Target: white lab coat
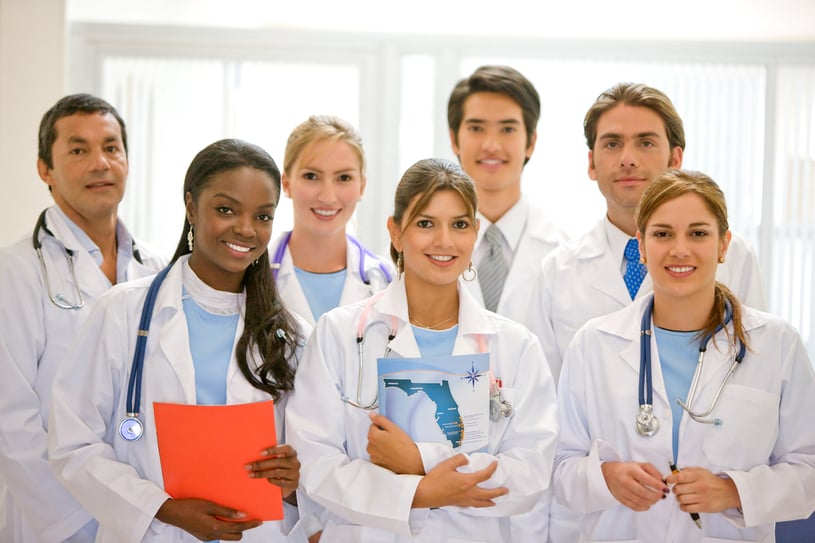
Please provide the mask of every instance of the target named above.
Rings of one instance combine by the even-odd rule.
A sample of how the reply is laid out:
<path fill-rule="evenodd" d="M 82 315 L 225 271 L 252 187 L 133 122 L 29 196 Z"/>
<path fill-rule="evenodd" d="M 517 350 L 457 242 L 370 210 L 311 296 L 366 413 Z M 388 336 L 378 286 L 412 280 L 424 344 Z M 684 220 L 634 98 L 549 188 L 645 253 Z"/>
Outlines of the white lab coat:
<path fill-rule="evenodd" d="M 539 267 L 537 278 L 525 286 L 528 314 L 524 322 L 540 340 L 557 383 L 566 348 L 577 330 L 590 319 L 613 312 L 624 307 L 632 302 L 620 271 L 621 263 L 612 254 L 608 243 L 603 219 L 592 230 L 552 252 Z M 733 233 L 725 263 L 718 265 L 716 279 L 728 287 L 747 306 L 764 309 L 765 301 L 758 260 L 752 248 L 738 234 Z M 654 290 L 650 276 L 646 274 L 636 299 L 647 297 Z"/>
<path fill-rule="evenodd" d="M 527 216 L 524 230 L 513 256 L 497 308 L 497 313 L 517 322 L 527 325 L 528 310 L 530 301 L 530 286 L 537 276 L 541 262 L 545 256 L 565 241 L 565 234 L 544 216 L 543 210 L 526 201 Z M 464 283 L 466 289 L 483 308 L 484 305 L 483 296 L 478 279 Z M 486 229 L 482 224 L 476 244 L 482 243 Z"/>
<path fill-rule="evenodd" d="M 46 212 L 46 225 L 55 237 L 41 233 L 40 238 L 49 281 L 54 295 L 61 294 L 72 304 L 79 301 L 64 249 L 74 250 L 75 274 L 85 305 L 77 310 L 57 308 L 50 300 L 40 264 L 32 245 L 31 235 L 0 251 L 0 360 L 3 376 L 0 380 L 0 538 L 4 543 L 19 542 L 27 543 L 64 541 L 92 519 L 53 476 L 47 461 L 47 423 L 53 378 L 71 343 L 100 296 L 110 288 L 110 283 L 91 255 L 80 244 L 62 215 L 53 207 Z M 126 270 L 126 279 L 130 280 L 154 273 L 167 261 L 149 254 L 145 247 L 138 246 L 144 265 L 131 258 Z"/>
<path fill-rule="evenodd" d="M 153 402 L 196 403 L 195 378 L 187 325 L 182 303 L 182 263 L 180 259 L 171 269 L 157 295 L 145 353 L 141 403 L 141 418 L 144 424 L 144 435 L 139 441 L 127 442 L 118 436 L 118 426 L 125 416 L 128 384 L 142 308 L 152 277 L 117 286 L 99 301 L 56 377 L 53 390 L 50 429 L 50 459 L 56 475 L 100 523 L 96 542 L 197 542 L 191 534 L 153 518 L 162 504 L 169 496 L 164 490 L 154 422 Z M 268 394 L 252 386 L 239 370 L 233 350 L 227 373 L 227 404 L 254 402 L 271 399 Z M 296 508 L 284 503 L 286 521 L 264 523 L 261 527 L 244 532 L 243 541 L 255 542 L 287 541 L 282 532 L 297 520 Z M 277 443 L 284 443 L 283 412 L 285 397 L 275 403 Z M 237 328 L 235 342 L 240 336 L 244 326 L 242 317 Z"/>
<path fill-rule="evenodd" d="M 815 508 L 815 427 L 807 415 L 815 413 L 815 376 L 800 338 L 791 326 L 771 315 L 744 307 L 743 322 L 749 338 L 749 352 L 727 383 L 712 416 L 722 419 L 721 426 L 697 423 L 684 413 L 679 428 L 678 467 L 698 466 L 729 476 L 737 485 L 744 514 L 732 509 L 719 514 L 701 514 L 701 531 L 681 509 L 672 493 L 645 512 L 637 513 L 616 501 L 606 486 L 600 467 L 603 461 L 650 462 L 666 476 L 672 454 L 672 414 L 663 379 L 656 339 L 651 337 L 654 412 L 660 421 L 660 430 L 650 438 L 637 434 L 634 421 L 638 411 L 638 383 L 640 363 L 640 326 L 642 313 L 650 298 L 646 297 L 615 313 L 592 321 L 578 332 L 568 349 L 558 392 L 561 427 L 553 484 L 558 501 L 585 515 L 581 523 L 582 541 L 703 542 L 744 541 L 774 542 L 774 522 L 808 516 Z M 709 406 L 735 355 L 729 351 L 725 331 L 721 331 L 708 345 L 694 407 L 700 410 Z"/>
<path fill-rule="evenodd" d="M 396 274 L 394 266 L 390 261 L 365 255 L 363 261 L 363 268 L 366 272 L 370 285 L 364 282 L 359 272 L 359 262 L 362 257 L 359 248 L 347 239 L 347 251 L 346 278 L 339 305 L 346 305 L 369 297 L 387 286 L 388 280 L 380 267 L 380 263 L 385 266 L 391 278 L 395 278 Z M 316 323 L 313 314 L 296 275 L 292 258 L 288 247 L 286 247 L 278 269 L 276 284 L 282 300 L 287 308 L 301 316 L 312 326 Z M 283 233 L 270 247 L 269 251 L 270 259 L 274 258 L 282 240 L 288 233 Z"/>
<path fill-rule="evenodd" d="M 370 463 L 366 450 L 370 412 L 343 402 L 342 395 L 356 399 L 358 380 L 358 347 L 356 332 L 365 301 L 332 310 L 320 319 L 308 343 L 295 380 L 295 390 L 286 409 L 290 441 L 298 451 L 302 466 L 300 483 L 307 496 L 323 506 L 324 541 L 403 542 L 512 541 L 508 516 L 528 511 L 549 487 L 552 457 L 557 435 L 554 386 L 537 339 L 522 326 L 483 309 L 460 287 L 459 329 L 452 354 L 479 353 L 478 338 L 480 334 L 487 344 L 495 377 L 503 381 L 503 394 L 514 406 L 513 416 L 490 423 L 488 452 L 469 454 L 469 469 L 478 471 L 497 459 L 498 469 L 484 487 L 507 486 L 510 494 L 496 499 L 494 508 L 444 507 L 430 510 L 410 509 L 420 476 L 400 475 Z M 377 360 L 389 346 L 392 357 L 417 357 L 421 356 L 408 319 L 407 303 L 403 280 L 393 281 L 369 311 L 363 344 L 364 374 L 361 390 L 363 403 L 375 398 L 377 387 Z M 456 452 L 442 443 L 418 443 L 426 472 Z M 390 343 L 386 336 L 394 316 L 399 330 Z"/>

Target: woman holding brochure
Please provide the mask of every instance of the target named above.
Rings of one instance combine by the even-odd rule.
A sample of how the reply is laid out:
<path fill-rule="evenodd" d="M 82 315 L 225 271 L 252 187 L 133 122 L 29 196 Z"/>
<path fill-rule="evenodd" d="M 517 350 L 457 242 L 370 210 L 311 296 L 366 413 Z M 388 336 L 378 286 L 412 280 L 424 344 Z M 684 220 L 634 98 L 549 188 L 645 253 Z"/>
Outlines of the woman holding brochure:
<path fill-rule="evenodd" d="M 280 192 L 280 175 L 272 158 L 261 148 L 238 140 L 221 140 L 203 149 L 192 161 L 184 182 L 186 216 L 180 242 L 169 267 L 156 277 L 116 286 L 98 303 L 56 379 L 51 411 L 50 458 L 59 478 L 99 523 L 98 542 L 231 540 L 256 541 L 305 541 L 286 535 L 298 519 L 296 507 L 284 503 L 285 520 L 262 523 L 227 505 L 199 499 L 173 499 L 164 491 L 153 406 L 154 402 L 219 405 L 275 400 L 277 444 L 257 453 L 257 459 L 245 466 L 246 477 L 265 478 L 282 489 L 283 496 L 291 498 L 298 484 L 300 465 L 294 449 L 283 443 L 284 431 L 283 407 L 292 385 L 299 348 L 306 329 L 282 307 L 273 283 L 267 252 L 274 213 Z M 145 335 L 143 375 L 131 382 L 137 348 L 137 337 Z M 155 304 L 148 314 L 149 334 L 139 322 L 147 298 Z M 158 287 L 154 295 L 147 295 L 152 283 Z"/>
<path fill-rule="evenodd" d="M 446 160 L 430 159 L 418 162 L 406 171 L 397 188 L 393 216 L 388 219 L 392 256 L 400 277 L 374 298 L 327 312 L 318 322 L 306 348 L 295 379 L 295 391 L 287 405 L 288 434 L 302 461 L 300 503 L 316 502 L 324 541 L 472 541 L 511 542 L 509 516 L 529 511 L 548 488 L 557 433 L 554 384 L 537 339 L 522 326 L 482 308 L 459 283 L 476 276 L 470 260 L 477 233 L 476 193 L 472 182 L 459 166 Z M 379 399 L 391 409 L 409 432 L 378 412 Z M 377 372 L 402 365 L 409 370 L 380 378 Z"/>
<path fill-rule="evenodd" d="M 715 280 L 717 266 L 726 259 L 730 237 L 724 195 L 708 175 L 672 169 L 653 181 L 642 195 L 636 214 L 640 255 L 654 284 L 653 294 L 619 311 L 589 322 L 578 332 L 567 351 L 558 390 L 561 431 L 553 483 L 558 501 L 582 514 L 581 541 L 675 541 L 679 542 L 774 541 L 774 522 L 809 516 L 815 507 L 815 427 L 806 415 L 815 412 L 815 377 L 798 332 L 776 317 L 744 306 L 725 286 Z"/>

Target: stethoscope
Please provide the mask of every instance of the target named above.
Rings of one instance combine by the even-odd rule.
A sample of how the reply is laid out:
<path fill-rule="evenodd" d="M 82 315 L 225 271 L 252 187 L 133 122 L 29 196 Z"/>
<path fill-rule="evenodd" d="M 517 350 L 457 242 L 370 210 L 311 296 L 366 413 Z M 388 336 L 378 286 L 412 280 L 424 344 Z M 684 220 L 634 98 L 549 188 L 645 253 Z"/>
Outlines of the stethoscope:
<path fill-rule="evenodd" d="M 126 403 L 126 415 L 119 427 L 119 435 L 126 441 L 136 441 L 144 434 L 144 426 L 140 419 L 140 405 L 142 378 L 147 339 L 155 303 L 159 289 L 173 264 L 172 262 L 155 276 L 149 287 L 142 309 L 131 371 L 128 383 Z M 277 329 L 276 334 L 280 339 L 294 343 L 293 339 L 287 335 L 283 329 Z M 297 346 L 301 348 L 305 346 L 305 342 L 296 342 Z"/>
<path fill-rule="evenodd" d="M 390 325 L 383 321 L 374 321 L 367 324 L 367 317 L 373 305 L 385 293 L 381 290 L 367 301 L 358 323 L 356 338 L 358 357 L 358 371 L 356 397 L 355 401 L 343 394 L 341 398 L 343 402 L 355 407 L 366 410 L 373 410 L 379 408 L 378 388 L 372 401 L 366 403 L 362 399 L 361 389 L 364 373 L 364 365 L 363 346 L 365 342 L 365 335 L 371 327 L 380 326 L 386 326 L 388 333 L 388 340 L 382 358 L 387 358 L 391 351 L 389 344 L 397 336 L 397 320 L 395 316 L 390 316 Z M 490 365 L 489 375 L 490 379 L 490 418 L 494 423 L 502 417 L 509 417 L 513 412 L 513 408 L 510 402 L 504 398 L 499 381 L 495 379 Z M 479 352 L 487 352 L 486 343 L 482 334 L 478 334 Z"/>
<path fill-rule="evenodd" d="M 641 325 L 640 348 L 639 397 L 639 409 L 636 419 L 636 429 L 639 434 L 648 437 L 652 436 L 659 430 L 659 422 L 653 410 L 653 397 L 651 363 L 651 321 L 654 302 L 652 297 L 643 314 Z M 707 419 L 716 407 L 722 391 L 727 381 L 742 361 L 746 352 L 746 347 L 740 339 L 738 353 L 721 383 L 707 410 L 701 413 L 695 412 L 691 409 L 700 377 L 707 345 L 714 335 L 732 320 L 732 309 L 728 303 L 726 308 L 724 325 L 720 324 L 713 333 L 705 335 L 699 344 L 699 354 L 696 367 L 686 402 L 677 399 L 678 404 L 685 410 L 692 419 L 699 423 L 721 425 L 721 418 Z"/>
<path fill-rule="evenodd" d="M 73 258 L 75 251 L 67 248 L 60 242 L 56 238 L 51 230 L 47 227 L 45 219 L 47 208 L 39 216 L 34 229 L 32 237 L 32 244 L 39 260 L 50 301 L 58 308 L 69 310 L 76 310 L 81 309 L 84 305 L 84 300 L 76 276 Z M 72 302 L 68 300 L 60 293 L 54 294 L 52 290 L 47 268 L 44 257 L 42 253 L 42 244 L 39 238 L 41 231 L 50 236 L 61 245 L 69 268 L 76 296 L 76 302 Z M 134 242 L 132 246 L 132 253 L 135 260 L 141 264 L 143 264 L 140 253 Z"/>
<path fill-rule="evenodd" d="M 142 379 L 142 374 L 148 334 L 153 311 L 159 288 L 166 277 L 173 263 L 171 263 L 157 274 L 151 283 L 146 296 L 141 315 L 133 360 L 128 384 L 126 404 L 126 416 L 119 426 L 119 434 L 125 441 L 136 441 L 143 435 L 144 427 L 139 417 Z"/>
<path fill-rule="evenodd" d="M 365 258 L 370 257 L 374 259 L 378 262 L 378 267 L 388 283 L 392 282 L 393 278 L 387 267 L 376 255 L 362 245 L 360 241 L 348 234 L 346 234 L 347 239 L 358 248 L 360 254 L 359 265 L 359 274 L 364 284 L 370 285 L 370 278 L 365 268 Z M 292 231 L 288 231 L 283 236 L 273 255 L 271 266 L 273 271 L 274 278 L 277 279 L 280 267 L 286 251 L 289 242 L 292 235 Z"/>

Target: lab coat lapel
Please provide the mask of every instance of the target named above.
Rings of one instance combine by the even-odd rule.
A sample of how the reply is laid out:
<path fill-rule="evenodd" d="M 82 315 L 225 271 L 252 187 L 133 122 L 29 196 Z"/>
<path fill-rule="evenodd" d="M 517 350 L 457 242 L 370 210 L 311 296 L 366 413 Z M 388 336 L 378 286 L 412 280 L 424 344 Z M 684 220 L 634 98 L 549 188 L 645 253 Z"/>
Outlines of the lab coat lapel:
<path fill-rule="evenodd" d="M 73 259 L 78 286 L 84 297 L 97 299 L 109 289 L 111 285 L 95 261 L 79 242 L 62 216 L 53 206 L 46 212 L 46 224 L 48 228 L 65 248 L 74 252 Z M 61 287 L 56 285 L 66 285 L 69 292 L 73 293 L 75 284 L 64 254 L 58 244 L 43 241 L 43 247 L 44 257 L 49 268 L 49 278 L 57 292 Z M 52 277 L 54 267 L 58 270 L 58 278 Z M 69 301 L 73 299 L 74 295 L 68 297 Z M 48 236 L 41 236 L 42 240 Z"/>
<path fill-rule="evenodd" d="M 484 338 L 484 347 L 488 352 L 489 336 L 493 335 L 498 332 L 488 314 L 479 303 L 464 286 L 460 279 L 459 284 L 459 295 L 460 299 L 459 310 L 459 329 L 453 349 L 453 355 L 469 354 L 482 351 L 478 339 L 479 335 Z"/>
<path fill-rule="evenodd" d="M 619 269 L 619 263 L 615 261 L 607 241 L 603 221 L 599 222 L 582 241 L 578 251 L 578 259 L 584 262 L 583 271 L 586 277 L 581 283 L 591 285 L 592 289 L 602 296 L 611 298 L 622 307 L 632 302 L 621 275 L 615 271 Z"/>
<path fill-rule="evenodd" d="M 391 324 L 391 317 L 396 317 L 397 333 L 394 339 L 388 344 L 392 351 L 392 356 L 403 357 L 407 358 L 420 356 L 420 352 L 411 327 L 408 323 L 409 319 L 405 287 L 403 278 L 394 280 L 382 293 L 381 297 L 374 305 L 375 310 L 380 314 L 380 318 L 386 322 L 389 328 Z"/>
<path fill-rule="evenodd" d="M 166 360 L 175 373 L 183 391 L 186 404 L 196 404 L 194 367 L 189 344 L 189 333 L 181 299 L 182 285 L 182 262 L 177 261 L 173 266 L 159 292 L 154 309 L 153 320 L 150 330 L 150 334 L 159 332 L 159 346 Z M 164 315 L 172 311 L 166 323 L 163 322 Z"/>

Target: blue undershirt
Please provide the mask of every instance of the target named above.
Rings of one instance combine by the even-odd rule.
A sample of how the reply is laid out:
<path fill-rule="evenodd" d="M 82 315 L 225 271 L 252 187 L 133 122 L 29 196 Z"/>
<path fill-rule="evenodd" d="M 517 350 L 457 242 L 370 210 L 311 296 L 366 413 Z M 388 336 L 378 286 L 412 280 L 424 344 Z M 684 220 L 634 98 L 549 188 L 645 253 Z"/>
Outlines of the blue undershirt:
<path fill-rule="evenodd" d="M 331 273 L 312 273 L 294 266 L 295 273 L 311 310 L 315 321 L 325 313 L 339 306 L 347 275 L 346 269 Z"/>
<path fill-rule="evenodd" d="M 190 348 L 194 366 L 197 405 L 226 405 L 226 391 L 227 373 L 232 354 L 237 327 L 239 320 L 239 314 L 227 315 L 219 315 L 208 312 L 196 303 L 184 288 L 182 301 L 189 332 Z"/>
<path fill-rule="evenodd" d="M 439 331 L 427 329 L 415 326 L 412 327 L 414 335 L 422 357 L 424 358 L 435 357 L 444 357 L 452 355 L 453 350 L 458 330 L 457 325 L 449 329 Z"/>
<path fill-rule="evenodd" d="M 677 399 L 686 400 L 696 366 L 698 355 L 698 348 L 697 331 L 683 332 L 667 330 L 654 326 L 655 335 L 664 382 L 672 412 L 672 431 L 673 461 L 677 462 L 679 439 L 679 428 L 684 412 L 681 406 L 677 403 Z"/>

